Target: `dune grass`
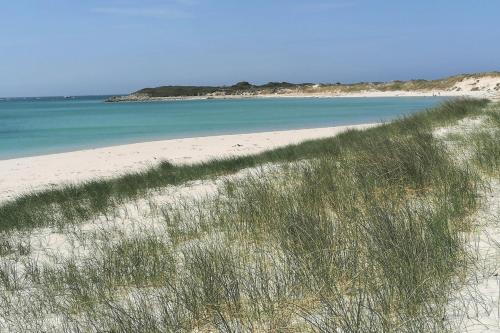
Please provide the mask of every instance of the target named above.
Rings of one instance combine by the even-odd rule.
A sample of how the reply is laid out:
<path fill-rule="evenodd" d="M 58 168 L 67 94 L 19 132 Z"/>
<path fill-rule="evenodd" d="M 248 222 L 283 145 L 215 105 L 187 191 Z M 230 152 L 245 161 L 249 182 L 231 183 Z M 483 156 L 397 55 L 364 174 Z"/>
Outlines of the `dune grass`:
<path fill-rule="evenodd" d="M 490 124 L 489 130 L 479 132 L 473 134 L 471 140 L 473 144 L 475 160 L 479 167 L 493 176 L 499 178 L 500 176 L 500 104 L 495 104 L 487 114 Z"/>
<path fill-rule="evenodd" d="M 447 320 L 446 305 L 455 280 L 464 273 L 470 260 L 464 246 L 463 232 L 469 230 L 469 218 L 481 204 L 478 192 L 484 183 L 473 164 L 459 165 L 450 155 L 442 143 L 433 137 L 432 129 L 469 116 L 483 114 L 487 100 L 456 100 L 406 118 L 363 131 L 350 131 L 333 138 L 306 142 L 256 155 L 187 166 L 176 166 L 166 163 L 146 172 L 25 196 L 0 208 L 0 222 L 3 239 L 11 239 L 18 233 L 42 227 L 74 228 L 75 242 L 85 243 L 90 252 L 81 256 L 61 256 L 48 263 L 32 261 L 27 253 L 18 252 L 15 241 L 2 253 L 0 272 L 0 326 L 11 331 L 184 332 L 444 332 L 452 327 Z M 240 178 L 228 178 L 211 197 L 180 199 L 171 205 L 159 203 L 155 210 L 144 207 L 138 202 L 164 186 L 180 184 L 190 180 L 230 174 L 252 166 L 256 170 Z M 121 234 L 105 229 L 99 215 L 114 223 L 111 212 L 127 202 L 134 202 L 152 229 Z M 103 230 L 89 234 L 85 226 L 90 223 Z M 487 145 L 477 145 L 477 152 L 488 151 Z M 268 170 L 258 167 L 267 163 L 276 166 Z"/>

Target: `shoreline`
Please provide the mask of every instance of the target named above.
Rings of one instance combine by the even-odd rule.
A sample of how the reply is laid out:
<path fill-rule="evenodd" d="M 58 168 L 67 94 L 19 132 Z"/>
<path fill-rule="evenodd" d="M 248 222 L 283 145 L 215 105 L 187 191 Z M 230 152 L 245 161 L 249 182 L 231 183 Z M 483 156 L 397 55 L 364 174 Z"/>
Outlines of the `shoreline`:
<path fill-rule="evenodd" d="M 107 103 L 125 103 L 158 102 L 181 101 L 216 100 L 266 99 L 283 98 L 283 99 L 306 98 L 331 99 L 342 98 L 379 98 L 402 97 L 472 97 L 481 98 L 483 94 L 474 96 L 466 94 L 452 94 L 449 92 L 446 94 L 427 92 L 420 93 L 416 92 L 408 92 L 404 91 L 398 92 L 390 91 L 392 92 L 373 92 L 363 93 L 341 94 L 273 94 L 251 95 L 235 95 L 213 96 L 190 96 L 168 97 L 138 97 L 127 95 L 112 101 L 104 101 Z"/>
<path fill-rule="evenodd" d="M 107 103 L 159 102 L 180 101 L 213 100 L 228 100 L 249 99 L 296 98 L 323 98 L 327 99 L 344 98 L 380 98 L 403 97 L 445 97 L 468 98 L 485 98 L 495 100 L 500 100 L 500 92 L 476 91 L 467 91 L 469 92 L 457 91 L 435 90 L 433 91 L 366 91 L 351 93 L 283 93 L 269 94 L 247 95 L 243 94 L 235 95 L 217 95 L 213 96 L 209 95 L 199 96 L 160 97 L 149 97 L 141 95 L 129 95 L 117 97 L 113 100 L 106 100 Z"/>
<path fill-rule="evenodd" d="M 350 129 L 363 129 L 375 126 L 380 123 L 350 125 L 320 128 L 222 135 L 152 141 L 113 146 L 60 153 L 0 160 L 0 202 L 12 200 L 21 195 L 36 191 L 54 188 L 69 184 L 75 184 L 99 178 L 110 178 L 133 172 L 141 171 L 157 164 L 162 161 L 168 161 L 175 164 L 188 164 L 206 161 L 211 159 L 255 154 L 278 147 L 299 143 L 307 140 L 331 137 Z"/>
<path fill-rule="evenodd" d="M 30 153 L 19 155 L 0 155 L 0 163 L 15 160 L 20 160 L 29 158 L 33 158 L 52 155 L 57 155 L 80 152 L 83 151 L 93 151 L 101 149 L 108 149 L 116 147 L 136 145 L 167 141 L 173 141 L 189 139 L 196 139 L 227 136 L 265 134 L 269 133 L 297 131 L 318 130 L 333 128 L 373 125 L 381 124 L 385 122 L 389 122 L 393 120 L 389 119 L 390 120 L 382 120 L 371 123 L 356 122 L 350 123 L 342 123 L 332 126 L 309 127 L 297 128 L 273 129 L 252 130 L 247 132 L 231 131 L 216 133 L 205 132 L 197 134 L 186 134 L 186 137 L 182 134 L 179 136 L 155 137 L 122 142 L 106 143 L 99 145 L 100 144 L 62 149 L 56 149 Z M 2 171 L 0 165 L 0 173 Z"/>

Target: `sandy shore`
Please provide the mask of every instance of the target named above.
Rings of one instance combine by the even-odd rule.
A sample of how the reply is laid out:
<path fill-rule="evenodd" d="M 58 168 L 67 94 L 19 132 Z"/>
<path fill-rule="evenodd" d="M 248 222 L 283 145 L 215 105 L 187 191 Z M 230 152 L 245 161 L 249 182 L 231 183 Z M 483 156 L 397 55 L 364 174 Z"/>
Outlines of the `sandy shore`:
<path fill-rule="evenodd" d="M 56 154 L 22 158 L 0 161 L 0 201 L 10 200 L 22 194 L 32 191 L 37 191 L 66 184 L 82 182 L 97 178 L 112 177 L 129 172 L 141 170 L 164 160 L 176 163 L 191 163 L 205 161 L 214 158 L 258 153 L 270 149 L 307 140 L 332 136 L 351 128 L 363 129 L 376 124 L 357 125 L 310 129 L 281 131 L 246 134 L 227 135 L 166 140 L 124 145 Z"/>
<path fill-rule="evenodd" d="M 371 98 L 404 97 L 433 97 L 437 96 L 444 97 L 457 97 L 480 98 L 486 98 L 496 100 L 500 100 L 500 92 L 494 91 L 467 91 L 469 92 L 436 90 L 434 91 L 367 91 L 348 93 L 329 93 L 325 92 L 319 93 L 289 93 L 250 95 L 231 95 L 209 96 L 164 97 L 137 97 L 125 96 L 123 100 L 117 102 L 162 102 L 188 100 L 208 100 L 212 99 L 217 100 L 252 99 L 285 98 Z"/>

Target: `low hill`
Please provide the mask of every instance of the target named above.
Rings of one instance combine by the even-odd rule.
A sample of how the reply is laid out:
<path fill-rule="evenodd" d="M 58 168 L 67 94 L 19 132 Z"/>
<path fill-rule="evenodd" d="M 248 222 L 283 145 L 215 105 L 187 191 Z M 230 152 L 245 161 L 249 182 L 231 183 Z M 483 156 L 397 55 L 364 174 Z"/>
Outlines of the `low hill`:
<path fill-rule="evenodd" d="M 272 82 L 262 85 L 255 85 L 245 81 L 229 86 L 164 86 L 153 88 L 145 88 L 126 96 L 113 96 L 107 102 L 160 100 L 189 98 L 228 98 L 243 97 L 296 96 L 308 96 L 329 97 L 358 95 L 367 96 L 404 96 L 439 95 L 485 97 L 493 97 L 500 96 L 500 72 L 486 72 L 488 73 L 463 74 L 435 80 L 428 80 L 418 79 L 406 81 L 374 82 L 363 82 L 348 84 L 338 82 L 325 84 L 302 83 L 298 84 L 286 82 Z"/>

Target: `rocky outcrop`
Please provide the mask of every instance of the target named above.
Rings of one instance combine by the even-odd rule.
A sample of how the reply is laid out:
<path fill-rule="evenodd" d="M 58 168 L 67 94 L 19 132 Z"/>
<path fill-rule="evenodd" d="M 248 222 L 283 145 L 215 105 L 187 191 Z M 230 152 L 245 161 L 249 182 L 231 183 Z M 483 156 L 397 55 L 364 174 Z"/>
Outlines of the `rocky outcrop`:
<path fill-rule="evenodd" d="M 121 96 L 113 96 L 105 100 L 105 102 L 135 102 L 148 101 L 152 98 L 149 95 L 145 94 L 140 94 L 134 93 L 129 95 Z"/>

